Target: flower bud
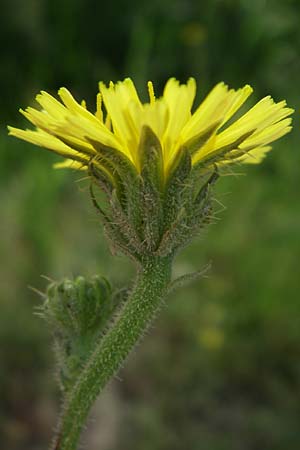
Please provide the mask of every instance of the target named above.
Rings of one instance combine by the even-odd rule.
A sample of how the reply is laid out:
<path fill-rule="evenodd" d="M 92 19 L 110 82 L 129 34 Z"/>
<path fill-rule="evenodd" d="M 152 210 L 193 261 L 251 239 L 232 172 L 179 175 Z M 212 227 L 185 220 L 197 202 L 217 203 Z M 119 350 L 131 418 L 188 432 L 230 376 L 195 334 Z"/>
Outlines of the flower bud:
<path fill-rule="evenodd" d="M 43 306 L 43 316 L 48 322 L 52 328 L 54 337 L 55 351 L 57 360 L 60 384 L 63 391 L 69 390 L 78 376 L 85 364 L 88 357 L 94 348 L 97 340 L 101 339 L 102 335 L 110 320 L 114 310 L 114 303 L 110 283 L 103 277 L 97 275 L 87 279 L 80 276 L 73 280 L 66 279 L 60 282 L 53 282 L 49 286 L 46 293 L 46 300 Z"/>
<path fill-rule="evenodd" d="M 113 308 L 111 296 L 111 288 L 108 282 L 104 277 L 98 276 L 94 276 L 89 279 L 79 276 L 73 281 L 68 279 L 50 284 L 47 290 L 47 299 L 44 306 L 44 314 L 51 323 L 64 334 L 81 336 L 82 335 L 93 333 L 101 328 L 110 316 Z"/>

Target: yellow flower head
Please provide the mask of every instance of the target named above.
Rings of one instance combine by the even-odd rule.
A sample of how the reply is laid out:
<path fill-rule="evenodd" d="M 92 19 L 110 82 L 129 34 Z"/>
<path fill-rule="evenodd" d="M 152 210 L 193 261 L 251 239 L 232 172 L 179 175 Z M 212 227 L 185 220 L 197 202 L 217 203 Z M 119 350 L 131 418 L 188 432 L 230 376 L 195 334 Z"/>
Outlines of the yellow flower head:
<path fill-rule="evenodd" d="M 64 157 L 66 161 L 55 166 L 88 169 L 91 180 L 90 187 L 92 201 L 98 210 L 113 251 L 121 251 L 139 262 L 150 255 L 162 257 L 175 254 L 191 240 L 213 218 L 212 189 L 218 177 L 219 167 L 234 163 L 259 163 L 269 148 L 268 144 L 291 131 L 291 109 L 286 107 L 286 101 L 275 103 L 270 96 L 265 97 L 235 121 L 231 120 L 253 91 L 249 85 L 237 90 L 230 89 L 223 83 L 217 84 L 193 113 L 192 108 L 196 90 L 195 79 L 189 79 L 187 83 L 181 85 L 172 77 L 166 84 L 162 97 L 156 98 L 152 83 L 148 82 L 149 102 L 142 104 L 131 79 L 107 86 L 100 82 L 95 115 L 88 111 L 84 102 L 78 103 L 65 87 L 57 91 L 61 101 L 42 91 L 36 98 L 42 109 L 29 108 L 20 111 L 37 129 L 25 130 L 9 127 L 10 134 L 50 150 Z M 93 191 L 95 184 L 105 193 L 105 201 L 99 205 Z"/>
<path fill-rule="evenodd" d="M 268 144 L 291 131 L 291 119 L 287 117 L 294 111 L 286 106 L 286 101 L 275 103 L 270 96 L 265 97 L 238 119 L 226 127 L 227 123 L 241 107 L 253 91 L 249 84 L 238 90 L 230 89 L 223 83 L 217 84 L 194 112 L 191 112 L 196 90 L 196 81 L 192 78 L 185 84 L 181 84 L 173 78 L 169 79 L 160 98 L 155 97 L 153 85 L 148 82 L 149 103 L 141 103 L 132 80 L 128 78 L 116 84 L 110 83 L 109 87 L 100 82 L 95 115 L 88 111 L 84 102 L 78 103 L 66 88 L 61 88 L 58 92 L 60 101 L 43 91 L 35 97 L 42 110 L 29 107 L 21 113 L 35 126 L 37 130 L 25 130 L 9 127 L 10 134 L 27 141 L 46 148 L 63 156 L 68 161 L 58 165 L 79 168 L 87 168 L 91 160 L 96 159 L 99 155 L 99 147 L 95 143 L 115 150 L 126 156 L 139 172 L 141 168 L 139 145 L 143 127 L 148 126 L 155 134 L 161 143 L 164 173 L 166 177 L 174 160 L 184 147 L 192 156 L 193 165 L 209 166 L 213 163 L 219 165 L 235 162 L 248 163 L 259 163 L 269 148 Z"/>

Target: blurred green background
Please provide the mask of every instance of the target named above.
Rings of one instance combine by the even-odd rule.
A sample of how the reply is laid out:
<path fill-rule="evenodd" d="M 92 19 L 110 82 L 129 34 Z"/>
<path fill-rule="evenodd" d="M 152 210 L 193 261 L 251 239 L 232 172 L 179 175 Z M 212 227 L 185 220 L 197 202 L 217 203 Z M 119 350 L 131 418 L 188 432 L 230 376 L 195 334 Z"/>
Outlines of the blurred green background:
<path fill-rule="evenodd" d="M 145 99 L 145 83 L 151 78 L 159 93 L 168 77 L 175 76 L 183 82 L 191 75 L 198 81 L 198 101 L 220 79 L 237 88 L 248 82 L 254 87 L 253 102 L 270 93 L 276 100 L 287 99 L 288 105 L 296 109 L 293 132 L 274 145 L 275 149 L 261 166 L 238 168 L 236 177 L 224 177 L 219 183 L 216 195 L 219 220 L 176 260 L 175 272 L 179 274 L 199 269 L 212 260 L 209 276 L 172 295 L 166 307 L 120 375 L 109 387 L 95 409 L 96 420 L 91 422 L 85 440 L 88 450 L 300 450 L 300 313 L 299 278 L 300 240 L 299 172 L 300 162 L 299 142 L 300 0 L 208 0 L 204 1 L 154 0 L 111 1 L 62 0 L 2 0 L 1 5 L 1 81 L 0 188 L 1 215 L 0 230 L 0 444 L 4 450 L 46 450 L 58 414 L 59 396 L 53 377 L 53 359 L 49 330 L 33 312 L 41 300 L 27 286 L 43 290 L 48 282 L 40 274 L 55 279 L 67 276 L 103 273 L 120 286 L 134 271 L 125 258 L 114 258 L 110 255 L 84 182 L 78 182 L 80 174 L 50 169 L 56 156 L 7 136 L 5 124 L 24 126 L 25 122 L 16 110 L 33 103 L 34 96 L 41 88 L 54 94 L 60 86 L 67 86 L 78 99 L 84 98 L 93 110 L 98 82 L 132 77 Z"/>

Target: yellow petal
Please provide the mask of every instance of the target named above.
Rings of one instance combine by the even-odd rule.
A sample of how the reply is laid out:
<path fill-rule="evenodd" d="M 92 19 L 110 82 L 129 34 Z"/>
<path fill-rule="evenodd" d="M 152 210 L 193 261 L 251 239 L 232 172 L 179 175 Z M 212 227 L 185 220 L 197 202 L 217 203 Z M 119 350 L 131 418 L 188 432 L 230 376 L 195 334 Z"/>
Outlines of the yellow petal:
<path fill-rule="evenodd" d="M 66 158 L 70 158 L 84 162 L 84 161 L 88 161 L 88 157 L 85 155 L 77 152 L 72 149 L 63 143 L 58 139 L 41 130 L 34 131 L 30 130 L 23 130 L 8 126 L 9 134 L 16 137 L 39 146 L 52 150 L 56 153 Z"/>
<path fill-rule="evenodd" d="M 263 147 L 258 147 L 250 151 L 244 155 L 236 159 L 235 162 L 246 164 L 258 164 L 264 159 L 266 155 L 272 148 L 271 146 L 267 146 Z"/>
<path fill-rule="evenodd" d="M 223 83 L 218 83 L 212 90 L 198 108 L 184 127 L 181 133 L 182 141 L 187 141 L 195 135 L 199 133 L 204 129 L 209 127 L 212 123 L 217 121 L 224 117 L 224 110 L 229 104 L 228 90 L 227 86 Z"/>
<path fill-rule="evenodd" d="M 87 168 L 88 166 L 82 163 L 75 161 L 71 159 L 67 159 L 64 161 L 53 164 L 53 167 L 56 169 L 63 169 L 68 168 L 76 170 L 87 170 Z"/>

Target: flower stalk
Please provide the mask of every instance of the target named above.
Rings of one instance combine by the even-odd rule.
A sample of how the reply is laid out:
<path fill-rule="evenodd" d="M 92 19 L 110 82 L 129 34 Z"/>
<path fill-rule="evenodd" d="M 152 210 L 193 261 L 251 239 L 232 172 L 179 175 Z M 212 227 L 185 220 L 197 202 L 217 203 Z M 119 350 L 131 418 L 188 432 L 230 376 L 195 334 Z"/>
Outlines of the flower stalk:
<path fill-rule="evenodd" d="M 90 409 L 95 400 L 107 383 L 123 364 L 128 355 L 146 331 L 162 304 L 166 296 L 171 278 L 172 255 L 167 257 L 149 257 L 144 260 L 138 274 L 135 286 L 120 312 L 118 317 L 106 334 L 98 343 L 74 386 L 68 394 L 66 398 L 60 423 L 58 434 L 51 449 L 56 450 L 76 450 L 81 430 L 85 422 Z"/>

